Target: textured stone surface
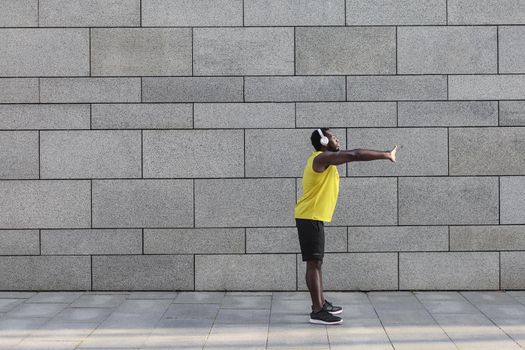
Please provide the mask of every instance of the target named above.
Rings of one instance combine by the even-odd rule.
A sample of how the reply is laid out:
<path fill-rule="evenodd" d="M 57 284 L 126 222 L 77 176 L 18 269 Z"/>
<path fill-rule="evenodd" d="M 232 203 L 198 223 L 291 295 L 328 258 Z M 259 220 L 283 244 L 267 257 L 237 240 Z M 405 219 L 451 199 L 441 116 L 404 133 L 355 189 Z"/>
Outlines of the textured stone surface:
<path fill-rule="evenodd" d="M 507 126 L 515 125 L 516 126 L 525 126 L 525 101 L 499 101 L 500 115 L 500 125 Z"/>
<path fill-rule="evenodd" d="M 330 76 L 317 77 L 313 76 L 288 76 L 283 77 L 245 77 L 245 97 L 246 101 L 270 102 L 287 101 L 345 101 L 345 85 L 344 77 Z"/>
<path fill-rule="evenodd" d="M 153 256 L 136 255 L 132 256 L 93 256 L 93 290 L 186 290 L 193 289 L 193 277 L 194 269 L 192 255 L 157 255 Z"/>
<path fill-rule="evenodd" d="M 90 227 L 90 182 L 86 180 L 48 181 L 41 180 L 14 180 L 10 181 L 0 181 L 0 225 L 3 229 L 16 228 L 75 228 Z"/>
<path fill-rule="evenodd" d="M 305 75 L 330 74 L 396 74 L 396 51 L 395 40 L 396 32 L 394 27 L 321 27 L 313 28 L 305 27 L 295 29 L 296 65 L 296 73 Z"/>
<path fill-rule="evenodd" d="M 38 0 L 4 0 L 0 2 L 0 27 L 30 27 L 37 26 L 38 22 Z"/>
<path fill-rule="evenodd" d="M 498 101 L 430 101 L 428 102 L 399 102 L 398 109 L 399 126 L 498 126 Z"/>
<path fill-rule="evenodd" d="M 188 227 L 193 225 L 193 205 L 192 180 L 93 180 L 92 207 L 93 227 L 111 228 L 138 227 Z"/>
<path fill-rule="evenodd" d="M 244 0 L 244 25 L 249 26 L 299 26 L 332 25 L 345 25 L 344 13 L 345 7 L 345 0 L 328 0 L 324 1 L 314 0 L 298 1 L 294 0 L 278 1 L 270 2 L 263 0 Z"/>
<path fill-rule="evenodd" d="M 39 137 L 37 131 L 0 131 L 0 179 L 39 179 Z"/>
<path fill-rule="evenodd" d="M 481 27 L 467 27 L 463 26 L 453 27 L 446 26 L 432 27 L 402 27 L 398 28 L 397 40 L 398 46 L 398 74 L 468 74 L 497 73 L 497 41 L 496 27 L 485 26 Z"/>
<path fill-rule="evenodd" d="M 0 255 L 37 255 L 40 253 L 39 244 L 39 230 L 0 230 Z"/>
<path fill-rule="evenodd" d="M 85 290 L 90 289 L 91 285 L 90 272 L 90 256 L 18 256 L 14 257 L 8 256 L 0 257 L 0 290 Z"/>
<path fill-rule="evenodd" d="M 206 177 L 242 177 L 244 172 L 244 150 L 239 146 L 242 142 L 244 135 L 241 130 L 180 130 L 176 131 L 157 130 L 144 131 L 143 152 L 144 178 L 167 177 L 195 178 Z"/>
<path fill-rule="evenodd" d="M 394 100 L 437 100 L 446 99 L 447 95 L 447 77 L 438 75 L 418 76 L 401 75 L 397 76 L 347 76 L 347 101 L 354 101 Z"/>
<path fill-rule="evenodd" d="M 525 282 L 523 279 L 525 272 L 525 252 L 519 251 L 521 252 L 501 252 L 501 289 L 525 289 Z"/>
<path fill-rule="evenodd" d="M 91 30 L 91 71 L 93 76 L 123 76 L 192 75 L 192 33 L 190 28 L 96 28 Z"/>
<path fill-rule="evenodd" d="M 297 103 L 297 127 L 310 127 L 314 128 L 319 126 L 330 127 L 379 127 L 396 126 L 396 106 L 395 102 L 320 102 L 318 103 Z"/>
<path fill-rule="evenodd" d="M 323 263 L 323 286 L 325 290 L 396 290 L 398 287 L 398 274 L 397 253 L 333 253 L 331 254 L 326 254 Z M 297 260 L 298 276 L 298 286 L 299 290 L 307 290 L 305 279 L 305 264 L 299 255 Z"/>
<path fill-rule="evenodd" d="M 89 105 L 83 105 L 79 104 L 71 105 L 64 105 L 52 104 L 46 105 L 28 104 L 26 105 L 0 105 L 0 129 L 11 129 L 15 130 L 34 129 L 89 129 L 90 110 Z"/>
<path fill-rule="evenodd" d="M 199 1 L 177 0 L 142 0 L 142 22 L 143 26 L 243 26 L 243 5 L 242 0 L 203 0 Z"/>
<path fill-rule="evenodd" d="M 140 102 L 141 96 L 140 78 L 46 78 L 41 80 L 41 102 L 46 103 L 65 103 L 72 102 L 81 103 L 112 102 Z"/>
<path fill-rule="evenodd" d="M 353 162 L 348 164 L 348 176 L 395 176 L 418 175 L 447 175 L 448 160 L 447 137 L 447 131 L 443 128 L 398 128 L 394 129 L 390 128 L 381 129 L 368 128 L 364 129 L 348 129 L 348 149 L 357 149 L 361 148 L 382 151 L 391 150 L 395 145 L 399 146 L 396 158 L 396 163 L 384 159 L 378 160 Z"/>
<path fill-rule="evenodd" d="M 89 29 L 54 29 L 0 29 L 0 47 L 4 48 L 0 52 L 0 76 L 6 77 L 39 76 L 80 76 L 89 74 Z"/>
<path fill-rule="evenodd" d="M 195 184 L 195 223 L 197 227 L 229 227 L 290 226 L 294 225 L 293 216 L 293 211 L 295 192 L 294 179 L 218 179 L 202 180 L 196 179 Z"/>
<path fill-rule="evenodd" d="M 194 28 L 193 33 L 193 49 L 194 75 L 277 75 L 294 74 L 294 28 L 283 27 L 267 28 Z"/>
<path fill-rule="evenodd" d="M 243 99 L 243 79 L 239 77 L 166 77 L 162 78 L 142 78 L 142 84 L 143 102 L 241 102 Z"/>
<path fill-rule="evenodd" d="M 499 28 L 499 73 L 525 73 L 525 60 L 523 56 L 523 53 L 525 49 L 525 27 L 521 26 L 503 26 Z"/>
<path fill-rule="evenodd" d="M 39 86 L 38 79 L 34 78 L 0 78 L 0 103 L 35 103 L 39 102 Z"/>
<path fill-rule="evenodd" d="M 399 0 L 395 1 L 389 0 L 359 0 L 355 1 L 347 1 L 346 8 L 346 24 L 351 25 L 440 25 L 446 24 L 446 3 L 441 0 Z"/>
<path fill-rule="evenodd" d="M 408 226 L 398 227 L 393 226 L 389 227 L 349 227 L 348 232 L 348 251 L 353 252 L 395 251 L 444 251 L 448 250 L 448 230 L 446 226 L 416 226 L 412 227 Z"/>
<path fill-rule="evenodd" d="M 511 100 L 522 99 L 525 94 L 525 75 L 450 75 L 448 79 L 449 85 L 449 99 L 454 100 L 492 100 L 507 99 Z"/>
<path fill-rule="evenodd" d="M 279 228 L 246 228 L 246 253 L 301 253 L 300 248 L 297 229 L 296 227 L 283 227 Z M 346 252 L 347 240 L 347 229 L 344 227 L 330 227 L 325 226 L 325 252 Z"/>
<path fill-rule="evenodd" d="M 145 129 L 192 128 L 192 106 L 189 104 L 146 104 L 92 104 L 92 129 L 103 129 L 107 128 L 116 129 Z"/>
<path fill-rule="evenodd" d="M 525 176 L 517 176 L 515 177 L 501 177 L 500 180 L 501 188 L 500 186 L 501 220 L 501 224 L 525 224 Z"/>
<path fill-rule="evenodd" d="M 499 288 L 499 257 L 497 252 L 433 252 L 415 253 L 400 253 L 399 258 L 399 289 L 416 289 L 427 290 L 431 289 L 450 290 L 487 290 Z"/>
<path fill-rule="evenodd" d="M 494 177 L 426 177 L 422 178 L 399 178 L 399 225 L 430 225 L 453 224 L 498 224 L 498 179 Z"/>
<path fill-rule="evenodd" d="M 525 250 L 525 227 L 518 225 L 504 225 L 500 226 L 450 226 L 450 249 L 463 251 L 504 250 Z"/>
<path fill-rule="evenodd" d="M 450 157 L 450 175 L 516 175 L 525 174 L 525 128 L 452 128 L 449 133 Z"/>
<path fill-rule="evenodd" d="M 501 0 L 497 1 L 487 0 L 448 0 L 448 24 L 468 24 L 472 25 L 481 24 L 523 24 L 523 19 L 525 15 L 525 8 L 520 1 L 510 0 Z"/>
<path fill-rule="evenodd" d="M 295 289 L 296 281 L 296 277 L 295 254 L 280 254 L 274 255 L 259 254 L 255 255 L 197 255 L 195 258 L 195 290 L 290 290 Z"/>
<path fill-rule="evenodd" d="M 53 255 L 66 254 L 70 255 L 107 254 L 141 254 L 142 250 L 142 232 L 140 229 L 120 230 L 115 229 L 111 230 L 41 230 L 41 249 L 42 255 Z"/>
<path fill-rule="evenodd" d="M 140 131 L 100 131 L 42 131 L 40 135 L 40 148 L 41 178 L 136 178 L 141 177 L 141 138 Z"/>
<path fill-rule="evenodd" d="M 295 125 L 295 108 L 293 103 L 196 103 L 194 106 L 194 124 L 195 128 L 293 128 Z"/>
<path fill-rule="evenodd" d="M 224 254 L 245 253 L 245 236 L 244 229 L 229 229 L 144 229 L 144 254 Z"/>

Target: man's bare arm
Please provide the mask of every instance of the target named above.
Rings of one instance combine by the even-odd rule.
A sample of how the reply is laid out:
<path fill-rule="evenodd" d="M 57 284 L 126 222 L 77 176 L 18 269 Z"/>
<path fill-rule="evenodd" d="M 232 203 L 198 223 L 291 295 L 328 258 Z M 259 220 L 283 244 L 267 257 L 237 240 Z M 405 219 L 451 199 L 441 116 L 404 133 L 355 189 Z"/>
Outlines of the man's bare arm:
<path fill-rule="evenodd" d="M 315 171 L 320 172 L 324 171 L 329 165 L 338 165 L 349 162 L 356 161 L 367 161 L 383 159 L 388 159 L 395 163 L 396 157 L 397 145 L 390 151 L 380 151 L 365 149 L 344 150 L 336 152 L 332 152 L 326 151 L 314 158 L 313 167 Z"/>

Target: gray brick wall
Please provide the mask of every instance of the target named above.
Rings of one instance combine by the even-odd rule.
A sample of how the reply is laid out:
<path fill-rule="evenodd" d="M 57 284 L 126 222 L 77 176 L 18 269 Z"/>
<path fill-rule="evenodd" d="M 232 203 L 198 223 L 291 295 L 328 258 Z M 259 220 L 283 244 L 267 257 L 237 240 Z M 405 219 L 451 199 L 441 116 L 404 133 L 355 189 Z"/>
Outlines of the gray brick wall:
<path fill-rule="evenodd" d="M 333 222 L 326 226 L 325 288 L 331 290 L 432 290 L 525 289 L 525 2 L 509 0 L 200 0 L 0 0 L 0 290 L 305 290 L 304 274 L 293 216 L 293 207 L 301 191 L 301 175 L 306 158 L 311 151 L 309 135 L 315 127 L 332 127 L 345 148 L 385 149 L 399 144 L 398 163 L 366 162 L 340 165 L 341 191 Z"/>

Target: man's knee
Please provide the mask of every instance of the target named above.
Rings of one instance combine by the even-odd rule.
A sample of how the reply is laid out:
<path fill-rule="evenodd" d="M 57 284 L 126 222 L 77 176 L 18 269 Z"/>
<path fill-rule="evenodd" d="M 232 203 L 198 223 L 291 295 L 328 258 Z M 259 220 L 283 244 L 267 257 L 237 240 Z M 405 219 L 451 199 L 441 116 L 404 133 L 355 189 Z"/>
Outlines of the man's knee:
<path fill-rule="evenodd" d="M 322 264 L 322 260 L 312 259 L 311 260 L 307 260 L 307 269 L 321 269 Z"/>

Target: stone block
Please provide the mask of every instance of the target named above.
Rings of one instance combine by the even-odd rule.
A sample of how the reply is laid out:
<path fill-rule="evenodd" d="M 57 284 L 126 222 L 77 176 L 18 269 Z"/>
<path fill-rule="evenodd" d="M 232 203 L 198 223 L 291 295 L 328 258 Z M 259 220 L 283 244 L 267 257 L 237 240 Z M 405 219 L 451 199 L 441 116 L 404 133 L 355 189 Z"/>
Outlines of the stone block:
<path fill-rule="evenodd" d="M 93 76 L 147 76 L 192 75 L 192 33 L 191 28 L 93 28 L 91 32 L 91 71 Z"/>
<path fill-rule="evenodd" d="M 494 177 L 436 177 L 408 178 L 399 178 L 399 224 L 404 225 L 480 224 L 497 224 L 499 212 L 498 189 L 498 179 Z"/>
<path fill-rule="evenodd" d="M 93 222 L 93 227 L 107 228 L 136 227 L 193 227 L 193 191 L 192 180 L 167 180 L 93 180 L 92 208 Z"/>
<path fill-rule="evenodd" d="M 496 24 L 523 24 L 523 19 L 525 15 L 525 8 L 520 1 L 510 0 L 501 0 L 497 1 L 487 0 L 448 0 L 448 24 L 473 25 Z"/>
<path fill-rule="evenodd" d="M 398 116 L 399 126 L 498 126 L 498 101 L 430 101 L 428 102 L 398 102 Z"/>
<path fill-rule="evenodd" d="M 193 256 L 189 255 L 135 255 L 131 256 L 93 256 L 93 290 L 192 290 L 194 286 L 193 276 L 194 272 Z"/>
<path fill-rule="evenodd" d="M 57 255 L 61 254 L 70 255 L 120 254 L 142 254 L 142 230 L 138 229 L 120 230 L 116 229 L 98 230 L 80 229 L 82 230 L 41 230 L 41 255 Z"/>
<path fill-rule="evenodd" d="M 517 176 L 513 177 L 501 177 L 500 181 L 501 189 L 500 187 L 501 224 L 525 224 L 525 176 Z"/>
<path fill-rule="evenodd" d="M 525 147 L 525 128 L 518 128 L 507 127 L 503 128 L 451 128 L 449 132 L 449 138 L 450 156 L 449 158 L 451 175 L 520 175 L 525 173 L 525 159 L 524 155 Z"/>
<path fill-rule="evenodd" d="M 313 131 L 309 129 L 272 129 L 270 130 L 246 130 L 245 146 L 246 172 L 246 177 L 302 177 L 307 158 L 315 151 L 311 143 L 310 137 Z M 341 145 L 341 150 L 346 148 L 346 139 L 344 130 L 334 129 L 333 131 L 339 138 Z M 346 168 L 344 164 L 338 167 L 340 176 L 345 176 Z M 287 151 L 283 153 L 283 141 L 287 144 Z"/>
<path fill-rule="evenodd" d="M 142 78 L 143 102 L 243 102 L 243 77 L 163 77 L 161 78 Z"/>
<path fill-rule="evenodd" d="M 70 105 L 48 104 L 28 104 L 26 105 L 0 105 L 0 129 L 24 130 L 25 129 L 37 129 L 41 130 L 50 129 L 89 129 L 90 125 L 90 109 L 89 105 L 76 104 Z"/>
<path fill-rule="evenodd" d="M 525 73 L 525 60 L 523 56 L 523 53 L 525 49 L 525 26 L 503 26 L 499 28 L 499 45 L 498 49 L 499 59 L 499 73 Z"/>
<path fill-rule="evenodd" d="M 196 179 L 195 184 L 195 221 L 196 227 L 247 227 L 294 226 L 293 212 L 295 195 L 295 188 L 294 179 L 211 179 L 203 180 Z"/>
<path fill-rule="evenodd" d="M 294 29 L 290 27 L 267 27 L 251 28 L 242 27 L 238 28 L 194 28 L 193 33 L 193 53 L 194 75 L 279 75 L 294 74 Z"/>
<path fill-rule="evenodd" d="M 501 252 L 501 289 L 525 289 L 525 280 L 523 276 L 525 276 L 525 252 L 521 251 L 514 252 Z"/>
<path fill-rule="evenodd" d="M 485 26 L 481 27 L 453 26 L 442 26 L 426 27 L 417 26 L 413 27 L 399 27 L 397 41 L 398 53 L 398 74 L 472 74 L 497 73 L 497 38 L 496 27 Z"/>
<path fill-rule="evenodd" d="M 36 255 L 40 254 L 39 243 L 39 230 L 0 230 L 0 255 Z"/>
<path fill-rule="evenodd" d="M 341 76 L 323 76 L 319 77 L 311 76 L 276 76 L 272 77 L 245 77 L 245 98 L 247 102 L 272 102 L 319 101 L 345 101 L 345 78 Z"/>
<path fill-rule="evenodd" d="M 250 290 L 295 290 L 296 286 L 296 277 L 295 254 L 256 254 L 254 255 L 199 255 L 195 256 L 195 290 L 241 290 L 245 291 Z"/>
<path fill-rule="evenodd" d="M 212 229 L 144 229 L 144 254 L 232 254 L 245 252 L 245 236 L 244 229 L 240 228 L 236 229 Z"/>
<path fill-rule="evenodd" d="M 140 102 L 141 98 L 141 89 L 140 78 L 43 78 L 41 81 L 41 103 L 86 103 L 109 102 Z"/>
<path fill-rule="evenodd" d="M 98 130 L 96 131 L 41 131 L 40 136 L 40 148 L 41 178 L 137 178 L 141 177 L 141 136 L 140 131 L 128 131 Z"/>
<path fill-rule="evenodd" d="M 91 286 L 91 269 L 89 256 L 4 256 L 0 258 L 0 290 L 89 290 Z"/>
<path fill-rule="evenodd" d="M 401 100 L 440 100 L 447 99 L 447 76 L 441 75 L 413 76 L 407 75 L 397 75 L 393 76 L 347 76 L 347 101 L 365 101 L 386 100 L 390 101 Z"/>
<path fill-rule="evenodd" d="M 39 0 L 39 6 L 40 26 L 45 27 L 97 27 L 140 26 L 140 0 Z"/>
<path fill-rule="evenodd" d="M 490 226 L 450 226 L 450 250 L 468 251 L 505 250 L 525 250 L 525 226 L 515 225 Z"/>
<path fill-rule="evenodd" d="M 446 226 L 397 226 L 391 226 L 389 227 L 349 227 L 348 232 L 348 251 L 353 252 L 395 251 L 448 251 L 448 230 Z"/>
<path fill-rule="evenodd" d="M 333 253 L 325 255 L 323 262 L 323 284 L 325 290 L 361 290 L 365 291 L 376 290 L 398 290 L 398 253 Z M 307 290 L 305 279 L 306 263 L 302 261 L 301 256 L 298 255 L 297 263 L 298 275 L 298 290 Z"/>
<path fill-rule="evenodd" d="M 66 181 L 54 180 L 50 181 L 42 180 L 12 180 L 10 181 L 0 181 L 0 227 L 5 229 L 14 228 L 83 228 L 90 226 L 90 180 L 70 180 Z"/>
<path fill-rule="evenodd" d="M 39 179 L 39 137 L 37 131 L 0 131 L 0 164 L 2 164 L 0 168 L 0 179 Z"/>
<path fill-rule="evenodd" d="M 213 177 L 242 177 L 244 173 L 244 149 L 238 146 L 242 143 L 244 135 L 242 130 L 152 130 L 143 132 L 143 155 L 144 177 L 149 178 L 175 177 L 186 178 Z"/>
<path fill-rule="evenodd" d="M 150 27 L 153 26 L 186 26 L 190 27 L 217 26 L 243 26 L 243 5 L 242 0 L 203 0 L 199 1 L 171 0 L 142 0 L 142 25 Z"/>
<path fill-rule="evenodd" d="M 446 24 L 446 3 L 441 0 L 399 0 L 395 1 L 387 0 L 359 0 L 355 1 L 347 1 L 346 8 L 346 23 L 349 25 L 442 25 Z"/>
<path fill-rule="evenodd" d="M 395 176 L 418 175 L 447 175 L 448 163 L 447 132 L 446 128 L 388 128 L 384 129 L 364 128 L 362 129 L 349 129 L 347 137 L 349 141 L 348 149 L 357 149 L 361 148 L 382 151 L 391 150 L 397 143 L 398 149 L 395 163 L 388 160 L 362 161 L 348 163 L 348 176 Z"/>
<path fill-rule="evenodd" d="M 525 75 L 451 75 L 448 77 L 449 85 L 449 100 L 517 100 L 522 99 L 525 94 Z"/>
<path fill-rule="evenodd" d="M 422 253 L 414 252 L 409 253 L 400 253 L 399 258 L 399 289 L 407 289 L 430 290 L 434 289 L 445 290 L 487 290 L 499 288 L 499 252 L 426 252 Z"/>
<path fill-rule="evenodd" d="M 312 103 L 297 103 L 297 127 L 310 127 L 315 128 L 320 126 L 327 127 L 392 127 L 396 126 L 396 102 L 314 102 Z"/>
<path fill-rule="evenodd" d="M 0 78 L 0 103 L 39 103 L 39 85 L 38 78 Z"/>
<path fill-rule="evenodd" d="M 275 228 L 246 228 L 246 253 L 293 253 L 300 254 L 300 248 L 297 229 L 296 227 L 279 227 Z M 347 231 L 346 227 L 331 227 L 329 226 L 325 228 L 325 252 L 346 252 L 347 242 Z"/>
<path fill-rule="evenodd" d="M 89 74 L 89 30 L 85 28 L 80 29 L 62 28 L 48 28 L 44 29 L 0 29 L 0 47 L 4 48 L 0 52 L 0 76 L 5 77 L 42 76 L 84 76 Z"/>
<path fill-rule="evenodd" d="M 201 104 L 197 103 L 194 106 L 194 124 L 195 128 L 295 128 L 295 107 L 293 103 L 205 103 Z"/>
<path fill-rule="evenodd" d="M 244 26 L 315 26 L 332 25 L 337 26 L 345 24 L 345 0 L 328 0 L 324 1 L 314 0 L 298 1 L 294 0 L 278 1 L 269 2 L 264 0 L 244 0 Z"/>
<path fill-rule="evenodd" d="M 38 0 L 2 0 L 0 3 L 0 27 L 36 27 L 38 24 Z"/>
<path fill-rule="evenodd" d="M 396 74 L 396 32 L 395 27 L 301 27 L 296 29 L 295 39 L 296 55 L 296 73 L 301 75 L 374 74 Z"/>
<path fill-rule="evenodd" d="M 145 129 L 192 128 L 192 108 L 191 104 L 148 104 L 92 104 L 92 129 Z"/>
<path fill-rule="evenodd" d="M 525 126 L 525 101 L 499 101 L 500 114 L 499 119 L 500 125 L 505 126 Z"/>

